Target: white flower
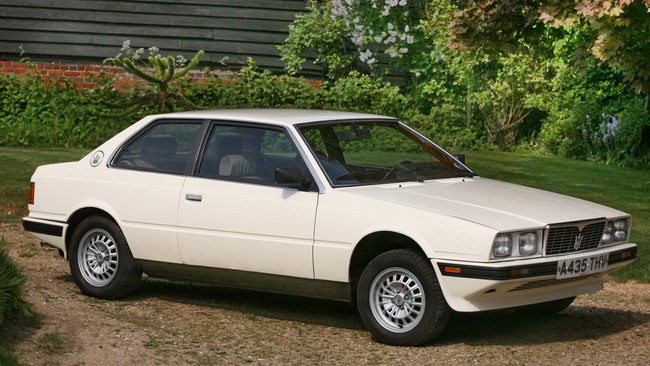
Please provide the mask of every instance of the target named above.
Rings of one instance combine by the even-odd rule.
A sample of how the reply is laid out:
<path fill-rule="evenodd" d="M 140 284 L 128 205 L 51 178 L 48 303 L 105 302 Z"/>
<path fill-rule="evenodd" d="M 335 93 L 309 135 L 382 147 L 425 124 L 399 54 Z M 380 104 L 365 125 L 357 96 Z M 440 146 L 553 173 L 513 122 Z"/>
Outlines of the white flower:
<path fill-rule="evenodd" d="M 414 42 L 414 36 L 410 35 L 407 35 L 406 40 L 408 44 L 413 44 Z"/>
<path fill-rule="evenodd" d="M 392 48 L 387 49 L 387 51 L 389 55 L 391 58 L 394 58 L 400 55 L 398 53 L 394 48 L 390 47 Z"/>
<path fill-rule="evenodd" d="M 368 60 L 367 63 L 369 65 L 371 65 L 375 63 L 376 61 L 376 59 L 374 58 L 372 58 Z"/>
<path fill-rule="evenodd" d="M 401 0 L 400 2 L 399 0 L 399 5 L 402 6 L 406 6 L 408 2 L 407 0 Z"/>
<path fill-rule="evenodd" d="M 400 53 L 404 54 L 408 52 L 408 48 L 402 47 L 404 48 L 400 48 L 399 51 Z"/>
<path fill-rule="evenodd" d="M 392 23 L 388 23 L 387 26 L 388 29 L 390 30 L 394 29 L 394 25 Z"/>
<path fill-rule="evenodd" d="M 361 32 L 353 32 L 351 36 L 351 39 L 352 43 L 358 46 L 362 45 L 364 42 L 364 34 Z"/>
<path fill-rule="evenodd" d="M 367 49 L 365 52 L 361 52 L 359 55 L 359 59 L 363 62 L 365 62 L 369 60 L 373 55 L 371 50 Z"/>
<path fill-rule="evenodd" d="M 415 75 L 417 77 L 418 77 L 422 74 L 420 72 L 416 72 Z"/>

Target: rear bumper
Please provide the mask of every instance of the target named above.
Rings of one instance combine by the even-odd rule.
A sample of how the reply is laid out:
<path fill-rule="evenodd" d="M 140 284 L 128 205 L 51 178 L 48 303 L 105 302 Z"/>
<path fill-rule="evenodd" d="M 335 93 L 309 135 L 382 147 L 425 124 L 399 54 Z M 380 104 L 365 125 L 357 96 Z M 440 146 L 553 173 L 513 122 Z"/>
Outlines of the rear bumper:
<path fill-rule="evenodd" d="M 596 291 L 602 289 L 604 275 L 628 264 L 636 258 L 637 250 L 636 244 L 625 244 L 598 250 L 548 258 L 542 258 L 509 262 L 482 264 L 447 261 L 433 261 L 433 265 L 438 277 L 446 299 L 452 309 L 462 312 L 470 312 L 491 310 L 515 307 L 560 299 Z M 577 258 L 587 255 L 596 255 L 609 253 L 608 267 L 605 271 L 577 277 L 557 279 L 558 261 Z"/>
<path fill-rule="evenodd" d="M 67 223 L 63 222 L 25 217 L 22 221 L 24 230 L 52 246 L 66 253 L 65 238 L 68 225 Z"/>

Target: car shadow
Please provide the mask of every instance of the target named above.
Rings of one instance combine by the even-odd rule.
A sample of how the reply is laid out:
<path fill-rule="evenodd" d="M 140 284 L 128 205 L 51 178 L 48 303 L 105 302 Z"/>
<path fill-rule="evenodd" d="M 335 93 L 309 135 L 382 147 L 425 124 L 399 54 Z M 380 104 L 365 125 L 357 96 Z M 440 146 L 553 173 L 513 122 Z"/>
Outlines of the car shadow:
<path fill-rule="evenodd" d="M 556 342 L 576 341 L 602 338 L 607 336 L 625 331 L 646 323 L 650 322 L 650 314 L 638 312 L 589 306 L 578 306 L 574 305 L 557 314 L 547 315 L 517 312 L 510 310 L 506 310 L 476 313 L 454 313 L 446 329 L 435 341 L 433 345 L 463 344 L 477 346 L 501 345 L 506 346 L 525 346 Z"/>
<path fill-rule="evenodd" d="M 432 342 L 424 347 L 435 347 L 459 344 L 474 346 L 489 346 L 493 345 L 514 346 L 525 346 L 556 342 L 575 341 L 597 339 L 625 331 L 650 322 L 650 314 L 639 312 L 598 307 L 573 305 L 559 314 L 543 315 L 507 310 L 473 313 L 453 313 L 445 330 Z M 365 330 L 354 304 L 336 301 L 229 288 L 214 285 L 148 278 L 144 278 L 136 292 L 123 301 L 137 301 L 155 298 L 174 303 L 188 304 L 218 309 L 222 309 L 274 319 L 353 330 Z M 60 276 L 60 280 L 74 283 L 72 276 Z"/>
<path fill-rule="evenodd" d="M 240 312 L 268 318 L 293 321 L 310 324 L 323 325 L 347 329 L 361 330 L 365 329 L 359 317 L 355 305 L 345 302 L 271 293 L 223 287 L 215 285 L 153 278 L 144 278 L 138 290 L 127 299 L 142 299 L 153 297 L 172 302 L 176 302 Z"/>

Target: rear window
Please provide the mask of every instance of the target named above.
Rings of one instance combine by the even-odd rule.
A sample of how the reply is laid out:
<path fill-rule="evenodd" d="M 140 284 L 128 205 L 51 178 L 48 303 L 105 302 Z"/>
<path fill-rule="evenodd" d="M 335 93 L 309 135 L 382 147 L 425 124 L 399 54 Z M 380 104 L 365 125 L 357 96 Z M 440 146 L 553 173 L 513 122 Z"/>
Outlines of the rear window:
<path fill-rule="evenodd" d="M 190 157 L 202 127 L 202 122 L 164 122 L 156 124 L 127 144 L 122 150 L 114 161 L 113 166 L 130 169 L 160 171 L 161 172 L 182 174 L 186 172 Z"/>

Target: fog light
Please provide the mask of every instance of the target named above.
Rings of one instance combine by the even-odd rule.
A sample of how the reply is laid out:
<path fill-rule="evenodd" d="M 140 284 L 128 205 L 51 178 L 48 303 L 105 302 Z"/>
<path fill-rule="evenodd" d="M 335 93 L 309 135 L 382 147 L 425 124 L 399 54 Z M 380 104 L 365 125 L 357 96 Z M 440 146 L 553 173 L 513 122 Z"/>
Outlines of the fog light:
<path fill-rule="evenodd" d="M 537 235 L 534 231 L 529 233 L 524 233 L 519 236 L 519 254 L 525 256 L 532 255 L 537 253 L 538 245 Z"/>
<path fill-rule="evenodd" d="M 493 257 L 505 257 L 511 255 L 512 251 L 512 239 L 510 234 L 500 234 L 496 236 L 493 245 Z"/>

